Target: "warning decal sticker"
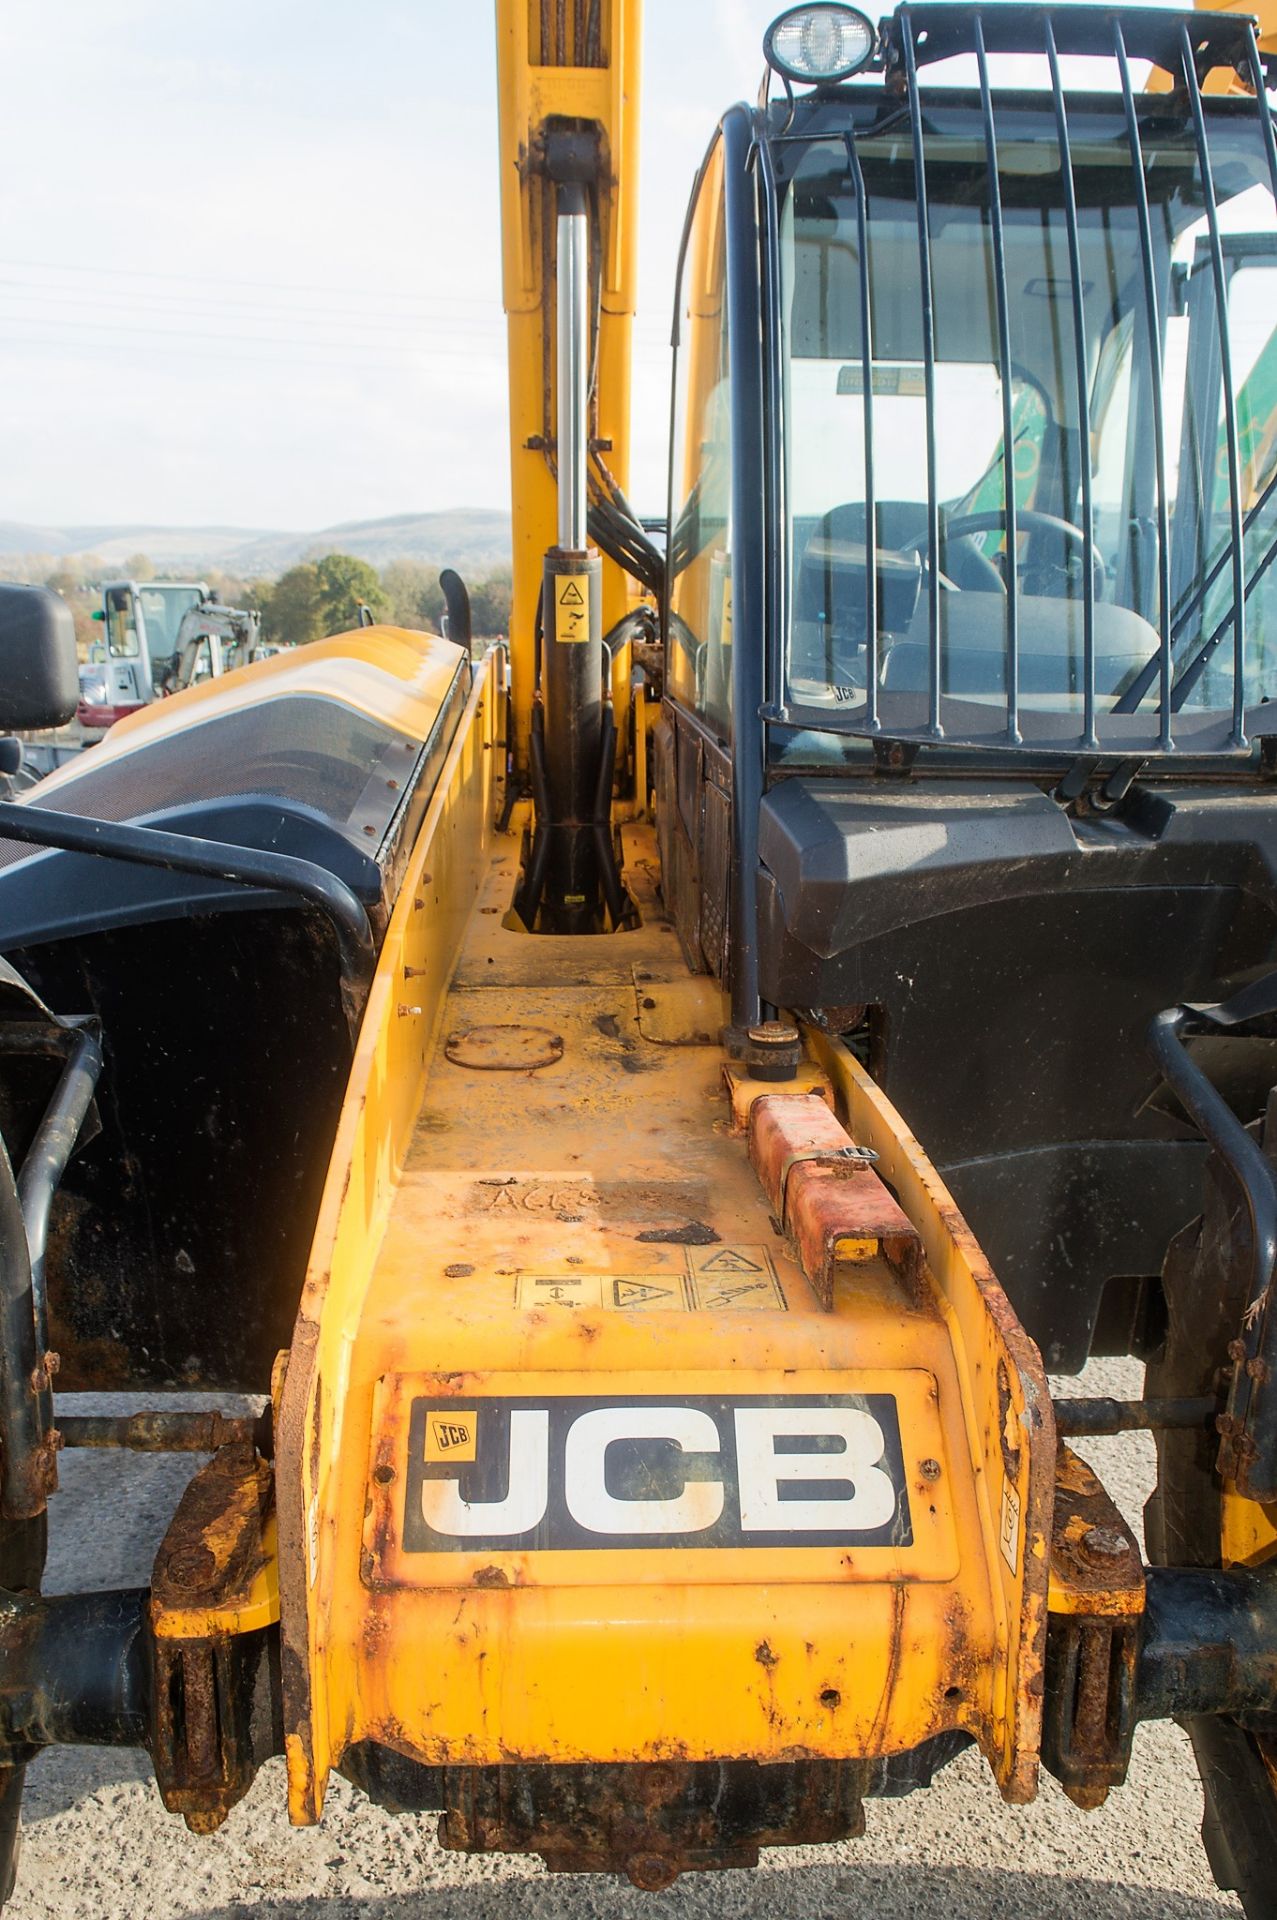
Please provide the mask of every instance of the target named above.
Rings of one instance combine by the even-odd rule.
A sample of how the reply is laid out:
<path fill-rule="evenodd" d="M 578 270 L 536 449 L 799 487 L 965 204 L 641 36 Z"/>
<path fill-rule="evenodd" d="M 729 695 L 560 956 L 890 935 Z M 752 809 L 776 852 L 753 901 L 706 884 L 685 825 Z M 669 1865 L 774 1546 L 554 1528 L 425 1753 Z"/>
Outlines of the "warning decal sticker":
<path fill-rule="evenodd" d="M 634 1311 L 786 1311 L 788 1305 L 769 1250 L 760 1244 L 718 1244 L 684 1249 L 685 1271 L 614 1274 L 519 1271 L 515 1280 L 515 1305 L 521 1309 L 556 1307 Z"/>
<path fill-rule="evenodd" d="M 591 583 L 589 574 L 555 576 L 554 589 L 555 610 L 554 635 L 556 641 L 562 643 L 585 643 L 589 640 Z"/>
<path fill-rule="evenodd" d="M 762 1245 L 721 1244 L 717 1246 L 688 1249 L 689 1277 L 695 1308 L 706 1311 L 776 1309 L 784 1311 L 787 1305 L 768 1250 Z"/>
<path fill-rule="evenodd" d="M 523 1309 L 546 1306 L 563 1306 L 580 1309 L 605 1307 L 632 1310 L 687 1310 L 684 1275 L 676 1270 L 668 1273 L 636 1274 L 623 1276 L 570 1273 L 518 1273 L 516 1283 L 516 1305 Z"/>
<path fill-rule="evenodd" d="M 620 1309 L 660 1310 L 683 1309 L 686 1305 L 684 1276 L 676 1274 L 645 1277 L 637 1276 L 617 1277 L 610 1282 L 611 1304 Z"/>

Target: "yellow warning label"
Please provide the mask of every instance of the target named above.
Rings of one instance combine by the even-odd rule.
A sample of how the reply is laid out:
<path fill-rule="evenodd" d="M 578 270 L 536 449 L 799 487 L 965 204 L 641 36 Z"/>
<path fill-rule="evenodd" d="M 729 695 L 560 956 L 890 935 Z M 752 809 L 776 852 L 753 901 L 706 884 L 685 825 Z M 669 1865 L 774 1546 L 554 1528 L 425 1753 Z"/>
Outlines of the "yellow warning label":
<path fill-rule="evenodd" d="M 589 574 L 556 576 L 554 589 L 555 609 L 554 636 L 556 641 L 562 643 L 583 643 L 589 640 L 590 624 L 590 599 L 591 583 Z"/>
<path fill-rule="evenodd" d="M 687 1249 L 690 1285 L 695 1307 L 707 1311 L 740 1310 L 786 1310 L 786 1303 L 768 1249 L 758 1244 L 721 1244 L 714 1246 Z"/>
<path fill-rule="evenodd" d="M 477 1415 L 475 1410 L 454 1411 L 450 1409 L 447 1413 L 431 1413 L 427 1419 L 424 1457 L 431 1461 L 452 1460 L 474 1463 L 476 1456 Z"/>

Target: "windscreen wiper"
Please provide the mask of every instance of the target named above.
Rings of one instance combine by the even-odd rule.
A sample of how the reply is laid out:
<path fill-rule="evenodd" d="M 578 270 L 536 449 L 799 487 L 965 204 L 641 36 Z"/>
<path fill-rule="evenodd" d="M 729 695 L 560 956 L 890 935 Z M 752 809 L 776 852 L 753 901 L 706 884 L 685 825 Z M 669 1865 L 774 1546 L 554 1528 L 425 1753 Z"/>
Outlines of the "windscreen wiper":
<path fill-rule="evenodd" d="M 1170 709 L 1172 713 L 1180 711 L 1204 670 L 1225 632 L 1233 623 L 1235 611 L 1229 611 L 1220 622 L 1179 676 L 1171 688 Z M 1277 557 L 1277 535 L 1274 535 L 1244 590 L 1244 601 L 1248 601 L 1254 589 Z"/>
<path fill-rule="evenodd" d="M 1173 616 L 1167 645 L 1179 637 L 1191 616 L 1219 577 L 1231 555 L 1232 541 L 1230 537 L 1200 581 Z M 1110 711 L 1115 715 L 1129 714 L 1136 711 L 1160 674 L 1161 652 L 1159 648 Z M 1171 710 L 1177 711 L 1233 618 L 1231 611 L 1189 665 L 1172 691 Z M 1275 470 L 1243 522 L 1243 542 L 1277 489 L 1277 474 Z M 1246 600 L 1272 561 L 1274 551 L 1271 545 L 1245 590 Z M 1187 687 L 1183 682 L 1190 672 L 1194 678 Z M 1174 697 L 1181 687 L 1180 699 Z"/>

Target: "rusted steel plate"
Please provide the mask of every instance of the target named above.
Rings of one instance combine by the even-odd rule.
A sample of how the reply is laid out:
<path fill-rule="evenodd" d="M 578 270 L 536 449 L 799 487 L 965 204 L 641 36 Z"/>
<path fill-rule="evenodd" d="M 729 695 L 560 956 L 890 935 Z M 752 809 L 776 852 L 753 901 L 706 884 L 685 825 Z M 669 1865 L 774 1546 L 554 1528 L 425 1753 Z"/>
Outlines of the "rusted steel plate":
<path fill-rule="evenodd" d="M 1066 1445 L 1060 1444 L 1057 1462 L 1049 1595 L 1051 1613 L 1126 1615 L 1143 1613 L 1145 1601 L 1145 1576 L 1139 1547 L 1133 1533 L 1092 1469 Z"/>
<path fill-rule="evenodd" d="M 563 1056 L 564 1042 L 561 1036 L 542 1027 L 515 1025 L 489 1025 L 475 1027 L 449 1035 L 445 1048 L 447 1058 L 456 1065 L 478 1071 L 530 1071 L 556 1064 Z"/>

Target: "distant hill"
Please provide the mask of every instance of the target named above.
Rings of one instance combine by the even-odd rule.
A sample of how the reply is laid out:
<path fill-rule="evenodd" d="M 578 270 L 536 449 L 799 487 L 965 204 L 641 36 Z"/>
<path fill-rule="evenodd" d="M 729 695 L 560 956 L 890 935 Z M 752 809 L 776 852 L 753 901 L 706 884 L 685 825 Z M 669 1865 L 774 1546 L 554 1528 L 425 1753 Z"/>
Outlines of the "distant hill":
<path fill-rule="evenodd" d="M 364 559 L 379 568 L 395 560 L 410 559 L 449 565 L 481 574 L 509 562 L 512 547 L 509 514 L 485 509 L 457 509 L 341 524 L 311 532 L 268 531 L 231 527 L 174 528 L 146 524 L 52 527 L 0 520 L 0 564 L 33 554 L 64 558 L 93 553 L 109 568 L 121 567 L 133 555 L 144 552 L 160 570 L 196 573 L 212 567 L 247 578 L 275 576 L 304 559 L 339 550 Z"/>

